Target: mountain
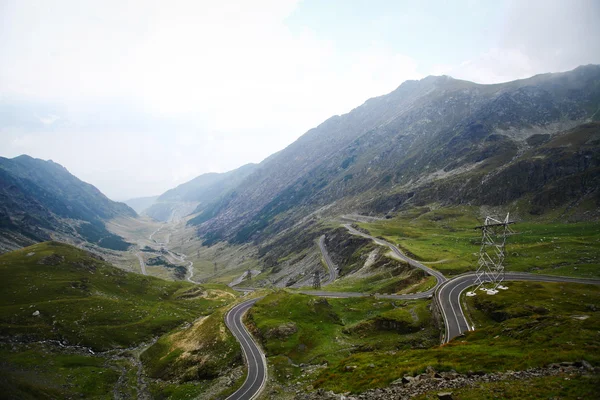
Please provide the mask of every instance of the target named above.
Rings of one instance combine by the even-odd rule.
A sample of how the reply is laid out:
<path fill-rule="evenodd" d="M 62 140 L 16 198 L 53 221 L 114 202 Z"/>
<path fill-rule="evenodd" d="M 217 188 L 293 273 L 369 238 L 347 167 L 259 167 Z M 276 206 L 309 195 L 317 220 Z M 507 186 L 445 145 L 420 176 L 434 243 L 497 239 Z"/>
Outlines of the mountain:
<path fill-rule="evenodd" d="M 192 213 L 197 213 L 203 211 L 206 205 L 220 198 L 235 187 L 252 173 L 256 169 L 256 164 L 247 164 L 239 168 L 225 173 L 211 173 L 203 174 L 162 194 L 156 200 L 153 205 L 146 210 L 146 214 L 155 219 L 161 221 L 168 221 L 174 218 L 182 217 Z"/>
<path fill-rule="evenodd" d="M 265 160 L 231 193 L 206 207 L 204 212 L 191 221 L 208 244 L 219 241 L 264 243 L 282 232 L 290 232 L 319 215 L 339 215 L 346 212 L 359 212 L 383 215 L 407 207 L 434 203 L 441 204 L 507 205 L 520 199 L 529 201 L 529 212 L 534 214 L 559 207 L 567 208 L 582 200 L 600 204 L 598 185 L 598 122 L 600 118 L 600 65 L 587 65 L 568 72 L 538 75 L 531 78 L 500 84 L 484 85 L 443 76 L 431 76 L 418 81 L 406 81 L 391 93 L 369 100 L 347 114 L 333 117 L 309 131 L 288 147 Z"/>
<path fill-rule="evenodd" d="M 78 179 L 57 163 L 33 158 L 25 154 L 12 159 L 0 157 L 0 250 L 4 251 L 57 237 L 90 242 L 102 247 L 123 250 L 129 246 L 119 237 L 107 231 L 103 221 L 119 216 L 136 216 L 136 212 L 125 204 L 111 201 L 95 187 Z"/>
<path fill-rule="evenodd" d="M 157 200 L 159 196 L 151 196 L 147 197 L 143 197 L 126 200 L 123 202 L 133 209 L 139 214 L 141 214 L 148 208 L 153 205 L 156 200 Z"/>

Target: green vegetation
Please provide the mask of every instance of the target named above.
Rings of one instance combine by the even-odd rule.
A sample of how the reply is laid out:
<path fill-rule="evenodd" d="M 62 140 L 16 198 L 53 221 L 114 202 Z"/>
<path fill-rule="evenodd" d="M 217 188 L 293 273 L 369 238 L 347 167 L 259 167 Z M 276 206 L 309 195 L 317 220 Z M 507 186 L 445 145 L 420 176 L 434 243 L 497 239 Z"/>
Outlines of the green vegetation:
<path fill-rule="evenodd" d="M 421 288 L 429 286 L 430 289 L 433 285 L 428 284 L 430 280 L 423 271 L 415 269 L 395 269 L 397 270 L 384 271 L 365 277 L 359 278 L 350 276 L 339 279 L 326 287 L 326 291 L 351 292 L 391 294 L 398 293 L 410 293 L 423 291 Z"/>
<path fill-rule="evenodd" d="M 135 361 L 135 347 L 187 322 L 207 314 L 232 302 L 237 297 L 230 289 L 220 285 L 199 286 L 184 282 L 170 282 L 151 277 L 129 273 L 114 267 L 84 251 L 68 245 L 54 242 L 45 242 L 0 256 L 0 278 L 3 283 L 0 311 L 0 334 L 11 341 L 0 346 L 1 389 L 9 393 L 11 398 L 66 398 L 80 395 L 87 398 L 112 398 L 113 389 L 134 396 L 137 385 Z"/>
<path fill-rule="evenodd" d="M 187 272 L 187 268 L 183 266 L 177 265 L 171 263 L 163 256 L 156 256 L 158 257 L 153 257 L 146 260 L 146 266 L 162 266 L 165 268 L 173 270 L 175 278 L 181 280 L 185 279 Z"/>
<path fill-rule="evenodd" d="M 439 371 L 455 370 L 460 373 L 471 371 L 482 371 L 487 372 L 524 369 L 542 366 L 556 362 L 586 360 L 595 366 L 600 365 L 600 313 L 596 306 L 600 300 L 600 288 L 595 285 L 511 282 L 509 290 L 493 296 L 480 295 L 466 300 L 477 330 L 455 339 L 446 345 L 427 349 L 409 349 L 392 352 L 357 352 L 324 370 L 314 383 L 315 387 L 329 389 L 339 392 L 349 391 L 358 392 L 370 388 L 386 386 L 394 380 L 407 374 L 423 373 L 428 365 Z"/>
<path fill-rule="evenodd" d="M 489 383 L 481 383 L 474 387 L 468 387 L 452 390 L 454 399 L 459 400 L 516 399 L 524 400 L 545 399 L 592 399 L 600 397 L 600 376 L 577 376 L 564 374 L 558 376 L 542 377 L 516 381 L 511 380 Z M 437 391 L 415 397 L 415 400 L 438 400 Z"/>
<path fill-rule="evenodd" d="M 186 321 L 192 320 L 232 299 L 228 297 L 220 301 L 210 300 L 197 293 L 195 297 L 189 297 L 185 293 L 198 290 L 193 284 L 182 282 L 168 282 L 155 278 L 125 272 L 93 257 L 88 253 L 65 244 L 46 242 L 0 256 L 0 277 L 6 290 L 2 290 L 2 305 L 0 309 L 0 334 L 31 340 L 55 339 L 71 344 L 91 347 L 94 351 L 110 349 L 116 347 L 127 347 L 168 331 Z M 38 310 L 40 315 L 33 315 Z"/>
<path fill-rule="evenodd" d="M 376 236 L 381 236 L 393 243 L 397 243 L 407 254 L 429 266 L 439 270 L 448 276 L 475 269 L 480 243 L 480 232 L 472 228 L 481 224 L 475 217 L 477 213 L 475 208 L 469 207 L 442 208 L 433 210 L 426 206 L 401 213 L 394 219 L 384 220 L 369 224 L 359 224 Z M 600 224 L 596 222 L 564 223 L 548 222 L 548 218 L 520 221 L 512 227 L 518 234 L 510 237 L 507 246 L 507 270 L 591 278 L 600 278 Z"/>
<path fill-rule="evenodd" d="M 97 399 L 113 399 L 113 389 L 133 398 L 137 396 L 136 368 L 128 359 L 103 356 L 95 356 L 67 350 L 41 344 L 17 345 L 1 344 L 0 349 L 0 386 L 3 398 L 36 399 L 68 398 L 73 396 Z"/>
<path fill-rule="evenodd" d="M 141 359 L 149 376 L 166 380 L 171 380 L 175 379 L 183 382 L 201 379 L 211 379 L 220 375 L 221 371 L 230 367 L 237 361 L 241 362 L 241 350 L 236 340 L 226 327 L 224 321 L 225 309 L 219 309 L 208 316 L 197 321 L 191 326 L 185 329 L 165 335 L 143 353 Z"/>
<path fill-rule="evenodd" d="M 429 308 L 429 301 L 393 301 L 370 298 L 330 299 L 317 298 L 285 291 L 278 291 L 259 301 L 248 313 L 248 322 L 262 341 L 275 377 L 281 382 L 285 382 L 287 375 L 295 376 L 300 374 L 297 364 L 304 363 L 320 364 L 325 363 L 337 363 L 354 353 L 403 349 L 414 347 L 429 347 L 438 342 L 438 332 L 433 326 Z"/>
<path fill-rule="evenodd" d="M 83 222 L 77 227 L 77 231 L 87 242 L 94 243 L 101 247 L 114 250 L 125 251 L 130 247 L 131 243 L 125 242 L 122 237 L 111 233 L 106 229 L 104 223 L 99 220 L 93 220 L 89 223 Z"/>

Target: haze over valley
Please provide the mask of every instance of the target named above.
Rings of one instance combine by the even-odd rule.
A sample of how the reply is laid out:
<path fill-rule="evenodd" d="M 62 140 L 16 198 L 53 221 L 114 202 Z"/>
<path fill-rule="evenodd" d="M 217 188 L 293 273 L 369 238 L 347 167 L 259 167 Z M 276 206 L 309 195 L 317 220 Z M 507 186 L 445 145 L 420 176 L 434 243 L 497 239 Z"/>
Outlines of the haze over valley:
<path fill-rule="evenodd" d="M 224 399 L 349 399 L 600 398 L 600 62 L 598 4 L 592 1 L 539 3 L 459 4 L 317 4 L 310 1 L 211 4 L 185 2 L 174 4 L 57 2 L 55 8 L 8 1 L 1 4 L 0 56 L 14 61 L 0 68 L 0 294 L 0 387 L 5 398 Z M 32 47 L 29 53 L 15 46 L 16 38 Z M 38 34 L 25 32 L 39 21 Z M 438 22 L 446 21 L 452 29 L 442 31 Z"/>

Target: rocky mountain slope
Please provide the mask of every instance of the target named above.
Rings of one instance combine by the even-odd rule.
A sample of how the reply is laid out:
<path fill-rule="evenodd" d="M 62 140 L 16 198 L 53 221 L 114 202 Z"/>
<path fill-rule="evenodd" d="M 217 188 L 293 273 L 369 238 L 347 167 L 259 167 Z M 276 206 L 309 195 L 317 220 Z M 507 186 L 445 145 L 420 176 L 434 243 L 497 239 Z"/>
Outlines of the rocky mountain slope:
<path fill-rule="evenodd" d="M 12 159 L 0 158 L 0 252 L 17 248 L 37 242 L 62 237 L 94 243 L 102 247 L 117 249 L 126 249 L 128 245 L 122 238 L 107 231 L 103 222 L 118 216 L 136 216 L 135 212 L 125 204 L 112 201 L 105 196 L 95 187 L 78 179 L 59 164 L 23 155 Z"/>
<path fill-rule="evenodd" d="M 545 74 L 504 84 L 483 85 L 442 76 L 406 82 L 388 95 L 371 99 L 347 114 L 333 117 L 311 130 L 285 149 L 262 162 L 233 192 L 210 205 L 190 223 L 198 225 L 198 231 L 209 244 L 220 240 L 264 243 L 279 234 L 310 223 L 312 217 L 355 211 L 383 215 L 405 207 L 432 203 L 451 204 L 505 205 L 522 199 L 530 201 L 530 213 L 539 213 L 559 207 L 568 208 L 584 202 L 599 203 L 598 180 L 598 132 L 600 116 L 600 65 L 587 65 L 565 73 Z"/>
<path fill-rule="evenodd" d="M 248 164 L 234 170 L 224 173 L 209 173 L 203 174 L 162 194 L 154 202 L 145 212 L 149 216 L 159 221 L 168 221 L 174 218 L 182 217 L 194 212 L 201 212 L 206 205 L 219 199 L 235 187 L 252 173 L 257 165 L 254 164 Z"/>

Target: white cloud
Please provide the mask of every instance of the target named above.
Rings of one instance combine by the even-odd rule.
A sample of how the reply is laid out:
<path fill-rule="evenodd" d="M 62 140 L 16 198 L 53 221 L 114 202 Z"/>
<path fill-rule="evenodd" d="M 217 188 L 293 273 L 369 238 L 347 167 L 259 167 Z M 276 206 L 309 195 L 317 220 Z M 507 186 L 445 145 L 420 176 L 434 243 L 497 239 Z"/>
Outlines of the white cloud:
<path fill-rule="evenodd" d="M 499 83 L 529 77 L 539 73 L 566 71 L 581 65 L 600 62 L 600 40 L 595 39 L 600 37 L 600 2 L 593 0 L 566 1 L 562 0 L 530 0 L 528 1 L 512 1 L 508 8 L 503 31 L 496 46 L 489 49 L 458 65 L 438 65 L 433 68 L 433 73 L 450 75 L 456 78 L 465 79 L 481 83 Z"/>
<path fill-rule="evenodd" d="M 426 75 L 420 65 L 432 65 L 395 50 L 402 41 L 420 41 L 420 32 L 398 38 L 398 43 L 376 42 L 354 48 L 342 48 L 336 41 L 322 38 L 311 25 L 290 31 L 285 20 L 299 4 L 296 0 L 230 1 L 76 1 L 13 0 L 0 3 L 0 59 L 10 61 L 0 63 L 0 101 L 17 98 L 51 105 L 40 110 L 24 108 L 6 126 L 0 126 L 0 148 L 5 157 L 25 153 L 59 162 L 115 198 L 156 194 L 203 172 L 228 170 L 249 162 L 259 162 L 334 114 L 345 113 L 371 97 L 388 93 L 406 79 L 418 79 Z M 588 11 L 589 1 L 581 0 L 587 7 L 572 7 L 566 2 L 550 3 L 549 10 L 540 11 L 518 2 L 513 3 L 501 42 L 457 65 L 438 65 L 432 71 L 484 83 L 510 80 L 586 62 L 600 62 L 597 42 L 589 44 L 598 29 Z M 355 29 L 366 29 L 363 36 L 371 38 L 366 27 L 374 28 L 373 21 Z M 562 8 L 572 21 L 559 21 Z"/>
<path fill-rule="evenodd" d="M 441 65 L 433 67 L 433 74 L 440 75 L 442 74 L 451 76 L 458 79 L 463 79 L 485 84 L 504 82 L 529 77 L 540 71 L 535 68 L 530 58 L 519 50 L 515 49 L 507 49 L 493 48 L 488 51 L 479 55 L 475 58 L 466 61 L 456 66 L 446 65 Z"/>
<path fill-rule="evenodd" d="M 333 43 L 319 38 L 307 27 L 294 35 L 285 24 L 285 19 L 297 5 L 295 0 L 225 2 L 187 1 L 163 2 L 129 1 L 82 2 L 66 1 L 49 3 L 37 1 L 7 3 L 1 23 L 5 23 L 4 34 L 0 36 L 0 58 L 13 60 L 0 66 L 0 94 L 61 103 L 66 111 L 60 117 L 67 128 L 50 132 L 33 132 L 36 140 L 4 147 L 6 156 L 24 152 L 61 162 L 80 177 L 88 179 L 113 196 L 122 198 L 121 191 L 128 190 L 127 196 L 154 194 L 203 172 L 228 170 L 250 161 L 257 162 L 286 146 L 303 133 L 332 115 L 347 112 L 369 98 L 391 91 L 404 80 L 418 78 L 416 61 L 405 55 L 397 54 L 384 44 L 348 53 L 340 51 Z M 128 185 L 125 178 L 133 178 L 136 183 Z M 54 122 L 44 116 L 44 125 Z"/>

